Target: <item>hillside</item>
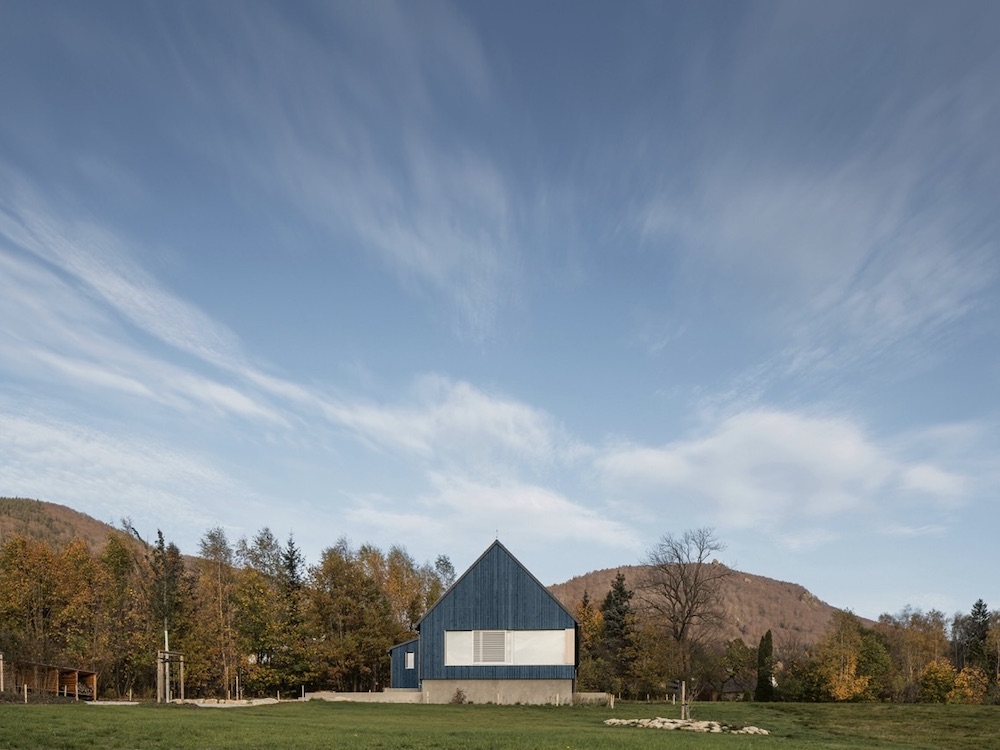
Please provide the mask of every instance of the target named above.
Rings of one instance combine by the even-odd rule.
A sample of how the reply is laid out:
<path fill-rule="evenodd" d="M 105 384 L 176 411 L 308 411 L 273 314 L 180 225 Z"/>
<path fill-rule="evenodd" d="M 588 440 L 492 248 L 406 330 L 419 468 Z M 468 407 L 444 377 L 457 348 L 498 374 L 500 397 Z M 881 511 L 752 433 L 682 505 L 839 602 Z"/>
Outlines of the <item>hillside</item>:
<path fill-rule="evenodd" d="M 748 645 L 755 646 L 765 631 L 771 628 L 776 646 L 788 644 L 812 644 L 820 638 L 835 608 L 819 600 L 802 586 L 734 570 L 725 585 L 724 596 L 730 618 L 729 625 L 722 635 L 726 639 L 742 638 Z M 0 542 L 16 533 L 45 540 L 59 547 L 75 538 L 82 538 L 92 550 L 99 551 L 114 528 L 87 515 L 58 504 L 24 498 L 0 498 Z M 624 573 L 628 586 L 633 589 L 642 570 L 638 565 L 595 571 L 549 587 L 552 593 L 573 612 L 586 590 L 599 606 L 619 570 Z"/>
<path fill-rule="evenodd" d="M 741 638 L 748 645 L 755 647 L 764 633 L 770 628 L 776 646 L 816 643 L 821 637 L 835 608 L 818 599 L 802 586 L 734 570 L 725 583 L 723 595 L 729 617 L 728 625 L 721 635 L 726 640 Z M 573 612 L 586 591 L 598 607 L 602 602 L 619 570 L 624 574 L 628 587 L 634 589 L 642 571 L 641 566 L 624 566 L 620 568 L 595 571 L 549 587 L 550 591 Z"/>
<path fill-rule="evenodd" d="M 58 504 L 31 499 L 0 497 L 0 542 L 15 534 L 45 540 L 57 548 L 76 538 L 80 538 L 93 550 L 99 550 L 105 543 L 108 535 L 114 528 L 87 515 Z"/>

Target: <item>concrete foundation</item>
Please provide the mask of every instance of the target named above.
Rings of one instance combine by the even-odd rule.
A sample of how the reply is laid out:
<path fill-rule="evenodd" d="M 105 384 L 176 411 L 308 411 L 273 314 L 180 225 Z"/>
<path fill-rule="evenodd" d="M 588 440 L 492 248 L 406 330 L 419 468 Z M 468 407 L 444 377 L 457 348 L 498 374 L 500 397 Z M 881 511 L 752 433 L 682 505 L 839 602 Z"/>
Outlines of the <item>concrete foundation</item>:
<path fill-rule="evenodd" d="M 573 681 L 553 679 L 521 680 L 434 680 L 424 679 L 422 685 L 424 703 L 433 704 L 449 703 L 456 699 L 457 691 L 461 690 L 466 702 L 474 703 L 542 705 L 567 705 L 573 703 Z"/>
<path fill-rule="evenodd" d="M 371 692 L 361 693 L 326 691 L 305 693 L 305 700 L 314 699 L 332 701 L 360 702 L 395 703 L 423 703 L 425 698 L 419 689 L 398 688 L 394 689 L 390 688 L 382 692 Z"/>

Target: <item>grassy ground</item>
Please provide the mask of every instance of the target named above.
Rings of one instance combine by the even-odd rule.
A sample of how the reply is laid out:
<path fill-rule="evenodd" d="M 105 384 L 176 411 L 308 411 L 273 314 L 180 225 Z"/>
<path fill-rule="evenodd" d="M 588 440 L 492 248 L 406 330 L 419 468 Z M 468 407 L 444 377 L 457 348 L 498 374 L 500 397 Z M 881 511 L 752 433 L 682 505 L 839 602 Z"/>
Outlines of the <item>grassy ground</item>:
<path fill-rule="evenodd" d="M 619 704 L 615 710 L 594 707 L 446 706 L 328 703 L 316 702 L 224 709 L 176 706 L 0 705 L 0 750 L 56 749 L 79 750 L 144 750 L 159 749 L 198 750 L 266 748 L 304 750 L 340 748 L 395 750 L 418 748 L 497 750 L 508 748 L 642 750 L 652 748 L 713 750 L 717 748 L 800 748 L 811 749 L 888 748 L 932 750 L 1000 748 L 1000 708 L 976 706 L 904 706 L 873 704 L 696 704 L 693 718 L 759 726 L 772 731 L 770 736 L 706 735 L 604 726 L 604 718 L 640 718 L 678 715 L 674 705 Z"/>

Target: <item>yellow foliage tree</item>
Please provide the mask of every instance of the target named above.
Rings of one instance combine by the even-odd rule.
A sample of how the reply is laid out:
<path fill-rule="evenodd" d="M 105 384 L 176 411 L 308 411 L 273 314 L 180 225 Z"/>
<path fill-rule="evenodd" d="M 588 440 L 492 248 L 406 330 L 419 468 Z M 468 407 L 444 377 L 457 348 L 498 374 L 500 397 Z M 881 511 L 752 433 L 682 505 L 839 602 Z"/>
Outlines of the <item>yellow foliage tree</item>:
<path fill-rule="evenodd" d="M 989 681 L 987 674 L 981 669 L 977 667 L 966 667 L 958 674 L 954 681 L 954 686 L 947 694 L 947 703 L 982 704 L 985 698 Z"/>
<path fill-rule="evenodd" d="M 926 702 L 936 702 L 941 703 L 945 702 L 955 685 L 956 675 L 954 667 L 945 659 L 935 659 L 926 666 L 920 678 L 921 699 Z"/>
<path fill-rule="evenodd" d="M 861 697 L 867 689 L 870 676 L 857 674 L 859 656 L 862 646 L 862 638 L 860 620 L 851 612 L 839 611 L 834 613 L 831 626 L 819 647 L 817 657 L 819 673 L 824 680 L 829 697 L 837 701 L 848 701 Z"/>

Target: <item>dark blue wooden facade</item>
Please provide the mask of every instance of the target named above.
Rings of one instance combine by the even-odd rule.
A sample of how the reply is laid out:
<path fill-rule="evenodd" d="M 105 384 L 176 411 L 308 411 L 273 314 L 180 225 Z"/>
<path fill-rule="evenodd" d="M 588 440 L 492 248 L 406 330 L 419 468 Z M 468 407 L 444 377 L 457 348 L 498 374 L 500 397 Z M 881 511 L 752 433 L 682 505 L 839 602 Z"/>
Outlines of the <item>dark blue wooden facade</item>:
<path fill-rule="evenodd" d="M 480 557 L 428 611 L 418 623 L 419 645 L 417 658 L 419 679 L 478 679 L 575 679 L 576 665 L 527 666 L 502 664 L 445 666 L 445 631 L 502 630 L 576 630 L 576 619 L 499 541 L 495 541 Z M 403 687 L 402 682 L 396 683 L 397 661 L 404 659 L 401 647 L 394 647 L 392 663 L 393 687 Z"/>
<path fill-rule="evenodd" d="M 390 684 L 393 688 L 419 688 L 419 640 L 415 638 L 406 642 L 393 646 L 390 650 L 391 667 Z M 407 653 L 412 654 L 413 668 L 407 668 Z"/>

